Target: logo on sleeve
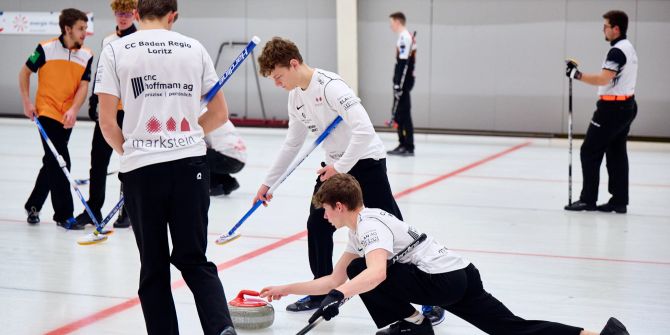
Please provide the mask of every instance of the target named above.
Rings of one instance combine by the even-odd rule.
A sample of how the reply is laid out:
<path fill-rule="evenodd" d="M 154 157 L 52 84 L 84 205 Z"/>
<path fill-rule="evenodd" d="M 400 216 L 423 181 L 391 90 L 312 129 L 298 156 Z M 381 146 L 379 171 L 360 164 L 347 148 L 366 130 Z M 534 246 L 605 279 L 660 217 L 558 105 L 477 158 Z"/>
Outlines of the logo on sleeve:
<path fill-rule="evenodd" d="M 377 233 L 376 230 L 372 230 L 367 232 L 362 235 L 360 239 L 361 241 L 361 245 L 365 248 L 375 243 L 379 242 L 379 238 Z"/>
<path fill-rule="evenodd" d="M 407 233 L 415 240 L 419 238 L 420 236 L 420 232 L 414 227 L 410 225 L 409 224 Z"/>
<path fill-rule="evenodd" d="M 99 64 L 98 65 L 97 72 L 95 78 L 95 82 L 96 84 L 100 84 L 102 81 L 104 69 L 104 65 L 101 63 Z"/>
<path fill-rule="evenodd" d="M 40 56 L 40 54 L 38 50 L 36 50 L 30 55 L 29 60 L 30 62 L 34 64 L 36 63 Z"/>
<path fill-rule="evenodd" d="M 361 100 L 352 93 L 348 93 L 338 98 L 338 102 L 342 107 L 345 111 L 347 111 L 352 107 L 360 103 Z"/>

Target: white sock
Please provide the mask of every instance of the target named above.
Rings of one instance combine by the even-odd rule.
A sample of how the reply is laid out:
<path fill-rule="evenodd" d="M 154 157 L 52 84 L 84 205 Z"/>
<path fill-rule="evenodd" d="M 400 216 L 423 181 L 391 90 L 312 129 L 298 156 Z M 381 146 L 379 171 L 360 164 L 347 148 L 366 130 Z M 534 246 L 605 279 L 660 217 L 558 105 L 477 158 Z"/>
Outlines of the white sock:
<path fill-rule="evenodd" d="M 424 318 L 424 316 L 420 313 L 418 311 L 414 311 L 416 312 L 411 316 L 407 318 L 403 319 L 405 320 L 412 323 L 419 325 L 423 322 Z"/>

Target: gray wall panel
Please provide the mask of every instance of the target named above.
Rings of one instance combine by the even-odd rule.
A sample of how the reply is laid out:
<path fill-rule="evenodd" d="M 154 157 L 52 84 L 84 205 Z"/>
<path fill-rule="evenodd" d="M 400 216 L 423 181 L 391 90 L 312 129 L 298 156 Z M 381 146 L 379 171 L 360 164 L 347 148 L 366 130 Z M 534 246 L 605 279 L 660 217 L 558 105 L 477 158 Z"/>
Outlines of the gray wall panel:
<path fill-rule="evenodd" d="M 330 0 L 313 0 L 307 2 L 307 19 L 306 34 L 307 48 L 303 55 L 305 62 L 311 66 L 324 69 L 328 71 L 337 72 L 337 44 L 336 21 L 334 14 L 336 10 L 335 2 Z"/>
<path fill-rule="evenodd" d="M 418 77 L 412 93 L 412 102 L 413 110 L 425 111 L 430 109 L 429 88 L 430 82 L 429 77 L 425 75 L 430 70 L 430 51 L 432 46 L 430 29 L 431 9 L 431 1 L 427 0 L 410 1 L 365 0 L 358 2 L 359 30 L 358 42 L 359 58 L 359 93 L 374 125 L 381 125 L 390 118 L 393 100 L 392 81 L 395 62 L 395 44 L 398 36 L 390 30 L 388 15 L 396 11 L 403 11 L 411 20 L 407 27 L 411 30 L 417 30 L 417 60 L 415 72 Z M 414 113 L 413 120 L 416 127 L 428 127 L 430 115 L 426 113 Z"/>
<path fill-rule="evenodd" d="M 261 47 L 258 51 L 260 53 L 265 42 L 275 36 L 281 36 L 290 39 L 295 42 L 303 53 L 303 57 L 307 57 L 305 50 L 307 50 L 306 15 L 306 11 L 304 7 L 306 0 L 298 0 L 280 1 L 265 0 L 261 1 L 247 1 L 248 11 L 247 25 L 252 33 L 259 36 L 263 40 Z M 265 78 L 261 78 L 261 87 L 266 103 L 266 111 L 269 117 L 275 117 L 283 119 L 287 118 L 286 102 L 287 100 L 287 93 L 282 90 L 275 87 L 272 81 Z M 252 111 L 249 116 L 253 116 Z"/>
<path fill-rule="evenodd" d="M 563 63 L 563 46 L 565 10 L 563 3 L 552 0 L 532 1 L 519 0 L 513 1 L 498 2 L 495 8 L 495 18 L 490 18 L 493 22 L 509 20 L 513 22 L 497 25 L 496 40 L 491 53 L 493 60 L 496 64 L 496 81 L 490 84 L 496 87 L 495 125 L 493 129 L 499 131 L 550 132 L 559 132 L 561 127 L 561 106 L 559 98 L 562 93 L 562 84 L 565 79 L 561 75 Z M 529 16 L 537 20 L 528 20 Z"/>
<path fill-rule="evenodd" d="M 424 29 L 431 34 L 427 63 L 425 57 L 426 42 L 420 39 L 418 62 L 429 67 L 417 67 L 417 85 L 413 93 L 413 101 L 429 101 L 427 106 L 414 104 L 412 111 L 416 126 L 441 129 L 538 132 L 552 134 L 567 132 L 567 81 L 563 74 L 565 57 L 576 58 L 585 72 L 599 72 L 609 46 L 603 37 L 601 15 L 609 9 L 622 9 L 628 13 L 630 20 L 628 36 L 639 51 L 640 64 L 636 94 L 640 105 L 640 113 L 631 130 L 632 135 L 670 137 L 670 99 L 666 82 L 670 70 L 661 63 L 670 57 L 670 1 L 648 0 L 562 0 L 438 0 L 413 2 L 364 0 L 359 2 L 359 35 L 361 48 L 371 40 L 368 50 L 361 51 L 359 80 L 366 83 L 360 93 L 370 110 L 385 109 L 391 105 L 391 94 L 377 87 L 385 87 L 390 79 L 394 60 L 388 56 L 388 48 L 393 46 L 394 39 L 382 37 L 387 25 L 379 22 L 380 18 L 395 10 L 403 10 L 408 17 L 408 28 L 419 30 L 419 37 L 425 36 Z M 580 82 L 574 82 L 574 126 L 577 133 L 585 133 L 595 106 L 597 88 Z M 422 26 L 426 9 L 431 11 L 429 27 Z M 372 117 L 374 123 L 380 126 L 385 117 Z M 429 92 L 420 91 L 427 79 Z"/>
<path fill-rule="evenodd" d="M 395 59 L 394 48 L 396 37 L 389 29 L 388 15 L 396 9 L 407 13 L 409 30 L 418 30 L 417 81 L 412 94 L 414 125 L 425 128 L 567 133 L 567 81 L 563 75 L 563 59 L 569 56 L 577 59 L 583 71 L 598 72 L 609 46 L 603 39 L 601 14 L 614 8 L 626 10 L 630 17 L 629 37 L 637 49 L 640 61 L 636 94 L 640 109 L 631 131 L 632 135 L 670 137 L 670 98 L 668 80 L 670 69 L 665 64 L 670 57 L 670 1 L 653 0 L 358 0 L 359 93 L 374 123 L 381 126 L 389 117 L 392 104 L 391 81 Z M 335 0 L 200 0 L 196 2 L 181 1 L 181 17 L 174 30 L 199 39 L 215 59 L 221 41 L 244 41 L 257 34 L 264 42 L 276 35 L 290 38 L 299 45 L 308 64 L 337 72 Z M 17 82 L 18 71 L 37 43 L 50 36 L 22 36 L 0 35 L 0 43 L 7 46 L 0 51 L 4 64 L 0 69 L 0 113 L 22 114 Z M 252 117 L 261 117 L 252 66 L 249 62 L 230 80 L 225 89 L 231 112 Z M 574 82 L 574 124 L 576 133 L 585 133 L 596 102 L 596 87 Z M 114 20 L 107 1 L 89 1 L 82 10 L 95 12 L 96 34 L 88 38 L 86 44 L 99 56 L 101 39 L 112 30 Z M 0 0 L 0 11 L 34 11 L 57 10 L 82 4 L 74 1 Z M 286 119 L 286 93 L 274 87 L 272 80 L 260 78 L 268 117 Z M 222 73 L 242 47 L 223 52 L 217 71 Z M 33 96 L 37 77 L 31 79 Z M 87 106 L 83 106 L 80 116 L 86 115 Z"/>
<path fill-rule="evenodd" d="M 670 1 L 651 0 L 647 1 L 639 1 L 637 14 L 638 20 L 635 44 L 640 62 L 638 70 L 638 78 L 645 78 L 638 81 L 636 97 L 639 105 L 638 117 L 633 124 L 631 131 L 634 134 L 643 134 L 649 136 L 661 136 L 668 137 L 670 132 L 670 100 L 668 92 L 670 91 L 670 67 L 666 64 L 670 56 L 667 51 L 670 46 Z"/>
<path fill-rule="evenodd" d="M 427 111 L 431 116 L 431 125 L 446 124 L 445 128 L 473 130 L 494 128 L 496 96 L 497 64 L 495 60 L 495 46 L 498 38 L 495 27 L 487 25 L 471 25 L 467 23 L 461 24 L 451 22 L 469 21 L 469 15 L 457 15 L 461 13 L 476 12 L 481 4 L 495 7 L 495 2 L 481 1 L 436 1 L 433 6 L 433 14 L 432 63 L 429 71 L 431 83 L 431 110 Z M 415 115 L 421 112 L 413 111 Z"/>

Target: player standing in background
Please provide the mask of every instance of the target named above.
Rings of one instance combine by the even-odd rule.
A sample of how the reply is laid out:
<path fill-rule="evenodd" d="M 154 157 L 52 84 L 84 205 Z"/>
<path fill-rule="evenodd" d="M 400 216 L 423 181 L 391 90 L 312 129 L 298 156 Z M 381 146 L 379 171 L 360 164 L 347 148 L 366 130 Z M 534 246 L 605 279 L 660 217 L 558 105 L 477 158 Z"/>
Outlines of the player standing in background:
<path fill-rule="evenodd" d="M 40 43 L 21 69 L 19 75 L 19 85 L 25 116 L 32 119 L 37 116 L 46 133 L 58 152 L 64 158 L 68 171 L 71 167 L 68 143 L 79 110 L 85 100 L 90 79 L 93 54 L 91 50 L 83 46 L 86 35 L 88 18 L 84 12 L 73 8 L 62 10 L 59 19 L 61 36 Z M 51 192 L 51 201 L 55 212 L 53 218 L 57 225 L 69 229 L 84 230 L 84 225 L 76 222 L 73 216 L 73 202 L 69 182 L 56 159 L 44 139 L 40 136 L 45 153 L 42 160 L 43 164 L 39 172 L 32 192 L 24 206 L 28 213 L 27 222 L 32 225 L 40 222 L 39 213 L 47 197 Z M 34 106 L 30 100 L 30 74 L 38 71 L 38 86 Z"/>
<path fill-rule="evenodd" d="M 104 138 L 100 129 L 98 113 L 97 109 L 98 103 L 98 97 L 94 92 L 89 99 L 89 117 L 95 122 L 95 126 L 92 140 L 89 197 L 87 204 L 96 217 L 98 222 L 102 222 L 102 216 L 101 212 L 105 199 L 107 171 L 113 149 L 107 143 Z M 111 5 L 115 18 L 117 24 L 115 33 L 109 35 L 102 40 L 102 50 L 108 44 L 113 41 L 138 31 L 133 23 L 134 19 L 134 15 L 137 7 L 137 0 L 112 0 Z M 113 225 L 114 228 L 126 228 L 130 227 L 130 221 L 125 212 L 125 205 L 120 210 L 117 220 Z M 76 217 L 78 224 L 94 224 L 86 211 L 84 211 Z M 119 100 L 117 118 L 117 122 L 121 127 L 124 114 L 122 101 Z M 92 90 L 95 91 L 95 81 Z M 123 188 L 121 185 L 121 193 Z"/>
<path fill-rule="evenodd" d="M 601 72 L 596 74 L 583 73 L 578 70 L 576 62 L 571 60 L 567 62 L 566 76 L 598 87 L 599 99 L 580 151 L 583 179 L 582 191 L 579 200 L 566 206 L 564 210 L 577 211 L 594 211 L 626 213 L 629 200 L 629 167 L 626 143 L 630 127 L 637 114 L 637 104 L 634 96 L 637 77 L 638 59 L 634 47 L 627 38 L 628 16 L 623 11 L 613 10 L 603 14 L 604 21 L 603 32 L 611 47 L 603 63 Z M 608 175 L 608 191 L 612 196 L 608 202 L 597 206 L 600 171 L 603 156 L 605 156 Z"/>
<path fill-rule="evenodd" d="M 410 156 L 414 156 L 414 132 L 411 114 L 411 103 L 410 92 L 414 85 L 415 79 L 414 72 L 416 57 L 416 43 L 414 37 L 406 28 L 406 16 L 401 12 L 396 12 L 390 15 L 390 26 L 393 32 L 398 33 L 398 38 L 396 46 L 396 63 L 393 78 L 394 106 L 396 106 L 393 122 L 397 123 L 397 130 L 399 141 L 399 145 L 394 149 L 386 152 L 391 155 Z"/>

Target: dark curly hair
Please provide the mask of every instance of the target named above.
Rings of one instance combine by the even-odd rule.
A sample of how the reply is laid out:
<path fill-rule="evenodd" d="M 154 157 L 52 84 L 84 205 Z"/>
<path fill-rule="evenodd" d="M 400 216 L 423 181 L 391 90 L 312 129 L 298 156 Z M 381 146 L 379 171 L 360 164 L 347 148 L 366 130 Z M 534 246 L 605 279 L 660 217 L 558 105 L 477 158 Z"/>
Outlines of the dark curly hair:
<path fill-rule="evenodd" d="M 296 59 L 299 63 L 303 64 L 303 59 L 295 43 L 287 39 L 275 36 L 271 40 L 266 43 L 258 60 L 260 67 L 259 73 L 265 77 L 269 76 L 276 66 L 289 67 L 291 59 Z"/>

